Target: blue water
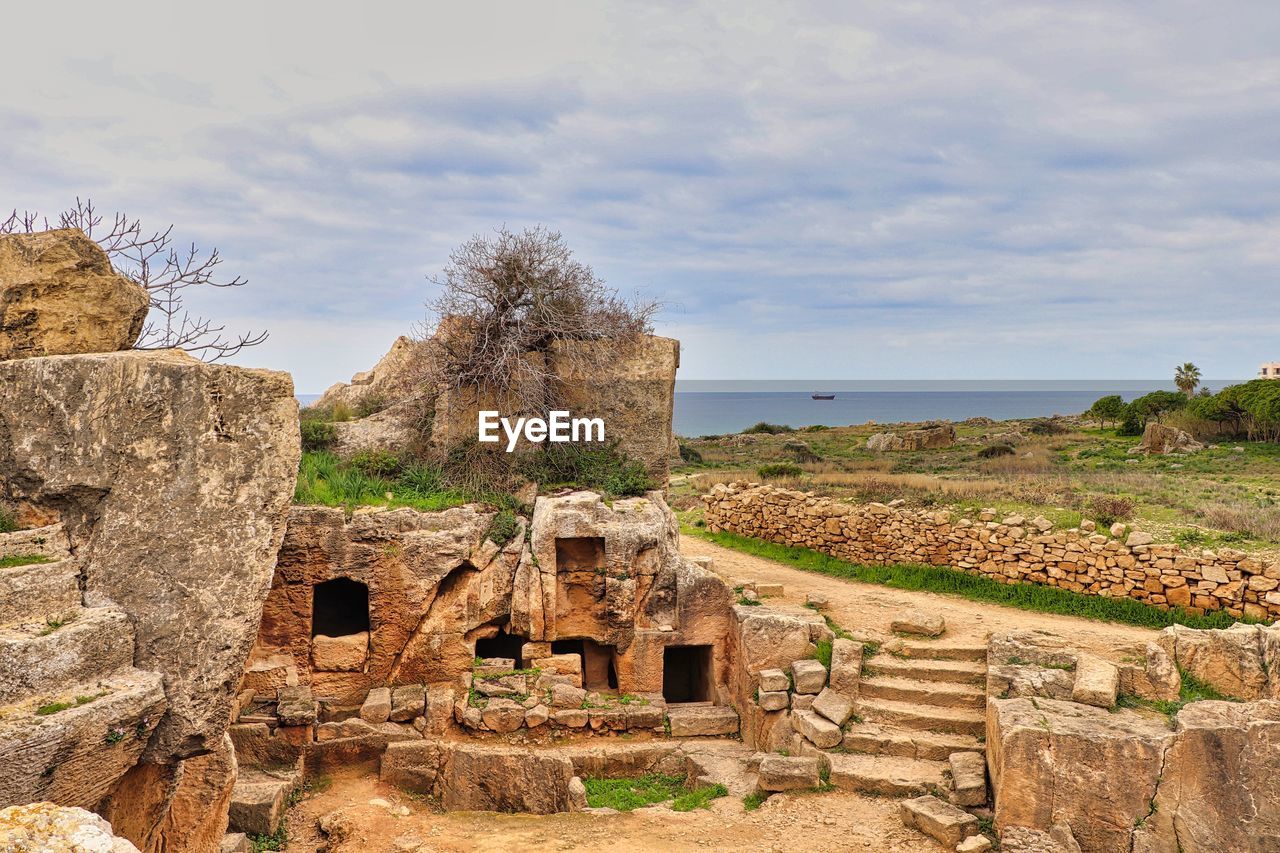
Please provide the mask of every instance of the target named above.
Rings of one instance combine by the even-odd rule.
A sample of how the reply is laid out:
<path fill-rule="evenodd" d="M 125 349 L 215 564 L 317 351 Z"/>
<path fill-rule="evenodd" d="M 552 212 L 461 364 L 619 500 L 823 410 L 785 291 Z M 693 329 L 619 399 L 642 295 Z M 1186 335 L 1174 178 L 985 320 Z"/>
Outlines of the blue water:
<path fill-rule="evenodd" d="M 859 380 L 722 381 L 678 380 L 675 397 L 674 430 L 678 435 L 690 437 L 738 432 L 760 421 L 800 427 L 813 425 L 844 426 L 874 422 L 883 424 L 935 420 L 959 421 L 982 415 L 996 420 L 1078 414 L 1087 410 L 1097 398 L 1116 393 L 1129 400 L 1155 390 L 1175 390 L 1170 380 L 1053 380 L 893 381 Z M 1216 391 L 1239 380 L 1209 380 L 1204 384 Z M 810 399 L 813 392 L 836 393 L 836 400 L 818 401 Z M 303 406 L 320 397 L 316 394 L 298 394 Z"/>
<path fill-rule="evenodd" d="M 839 382 L 815 380 L 800 391 L 794 387 L 801 383 L 678 381 L 675 399 L 674 431 L 686 437 L 737 432 L 760 421 L 800 427 L 812 425 L 843 426 L 874 422 L 882 424 L 934 420 L 958 421 L 982 415 L 996 420 L 1084 413 L 1099 397 L 1118 393 L 1127 400 L 1155 390 L 1173 390 L 1173 382 L 1156 380 L 1090 381 L 1015 381 L 897 382 L 883 381 Z M 813 393 L 837 393 L 833 401 L 815 401 L 809 396 Z M 1218 390 L 1231 381 L 1207 383 Z"/>

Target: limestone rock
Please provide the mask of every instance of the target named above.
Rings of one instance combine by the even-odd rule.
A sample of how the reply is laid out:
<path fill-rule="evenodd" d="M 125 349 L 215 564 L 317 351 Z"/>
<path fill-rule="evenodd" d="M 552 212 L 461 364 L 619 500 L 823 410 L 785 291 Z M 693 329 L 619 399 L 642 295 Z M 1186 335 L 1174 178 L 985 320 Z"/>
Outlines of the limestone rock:
<path fill-rule="evenodd" d="M 790 687 L 790 680 L 785 672 L 779 669 L 769 669 L 758 672 L 759 682 L 759 689 L 763 692 L 787 691 Z"/>
<path fill-rule="evenodd" d="M 42 851 L 76 853 L 138 853 L 138 848 L 127 840 L 114 836 L 111 825 L 97 815 L 78 807 L 62 807 L 46 801 L 0 809 L 0 849 L 15 851 Z"/>
<path fill-rule="evenodd" d="M 827 681 L 827 671 L 820 661 L 810 659 L 793 661 L 791 669 L 795 692 L 802 694 L 817 694 L 821 692 Z"/>
<path fill-rule="evenodd" d="M 936 637 L 941 636 L 945 629 L 945 622 L 941 616 L 917 610 L 909 610 L 901 613 L 892 620 L 890 628 L 895 632 L 928 637 Z"/>
<path fill-rule="evenodd" d="M 1006 827 L 1001 834 L 1001 851 L 1008 853 L 1082 853 L 1080 845 L 1076 841 L 1069 826 L 1064 823 L 1057 823 L 1047 831 L 1018 826 Z"/>
<path fill-rule="evenodd" d="M 854 710 L 853 704 L 845 696 L 828 687 L 823 689 L 814 701 L 812 709 L 830 721 L 837 726 L 843 726 L 853 714 Z"/>
<path fill-rule="evenodd" d="M 587 792 L 583 780 L 577 776 L 574 776 L 570 779 L 568 792 L 569 794 L 569 809 L 572 811 L 583 811 L 588 807 Z"/>
<path fill-rule="evenodd" d="M 380 763 L 378 780 L 407 791 L 429 795 L 436 789 L 445 757 L 445 750 L 439 742 L 428 740 L 406 740 L 388 744 Z"/>
<path fill-rule="evenodd" d="M 390 718 L 392 707 L 391 688 L 381 687 L 370 691 L 360 709 L 360 716 L 364 721 L 374 724 L 387 722 Z"/>
<path fill-rule="evenodd" d="M 911 430 L 898 434 L 889 432 L 872 435 L 867 439 L 867 449 L 877 452 L 894 451 L 910 451 L 926 449 L 942 449 L 952 446 L 956 440 L 955 427 L 949 424 L 942 424 L 921 429 Z"/>
<path fill-rule="evenodd" d="M 395 687 L 392 693 L 392 707 L 390 712 L 389 719 L 394 722 L 408 722 L 423 714 L 425 707 L 425 687 L 419 683 Z"/>
<path fill-rule="evenodd" d="M 761 791 L 776 792 L 817 788 L 820 782 L 820 761 L 816 756 L 786 757 L 775 754 L 767 754 L 760 760 L 758 784 Z"/>
<path fill-rule="evenodd" d="M 13 497 L 32 506 L 58 509 L 81 565 L 86 605 L 113 603 L 130 616 L 136 634 L 135 667 L 163 673 L 169 708 L 147 750 L 148 761 L 165 762 L 215 748 L 225 732 L 276 559 L 293 490 L 299 456 L 297 403 L 287 374 L 206 364 L 182 353 L 170 351 L 57 356 L 0 363 L 0 477 Z"/>
<path fill-rule="evenodd" d="M 986 805 L 987 800 L 986 769 L 985 754 L 978 752 L 952 752 L 948 758 L 950 767 L 952 784 L 952 800 L 956 805 L 969 807 Z"/>
<path fill-rule="evenodd" d="M 1119 683 L 1119 673 L 1116 666 L 1107 661 L 1092 655 L 1081 655 L 1078 661 L 1072 693 L 1073 701 L 1102 708 L 1110 708 L 1115 705 Z"/>
<path fill-rule="evenodd" d="M 1229 697 L 1247 700 L 1263 698 L 1280 698 L 1280 670 L 1267 658 L 1268 639 L 1280 636 L 1275 628 L 1238 624 L 1226 629 L 1195 630 L 1176 625 L 1162 630 L 1158 643 L 1172 654 L 1177 667 Z"/>
<path fill-rule="evenodd" d="M 859 691 L 864 652 L 864 643 L 842 638 L 833 640 L 831 668 L 829 678 L 830 685 L 833 690 L 852 701 L 856 701 Z"/>
<path fill-rule="evenodd" d="M 1145 427 L 1141 442 L 1137 446 L 1130 450 L 1130 454 L 1156 454 L 1189 453 L 1204 450 L 1204 445 L 1197 441 L 1188 433 L 1180 429 L 1152 421 L 1149 421 Z"/>
<path fill-rule="evenodd" d="M 114 352 L 131 348 L 138 338 L 149 306 L 149 298 L 144 288 L 114 271 L 105 252 L 79 229 L 71 228 L 28 234 L 0 235 L 0 360 L 59 355 Z"/>
<path fill-rule="evenodd" d="M 993 848 L 993 843 L 984 835 L 978 835 L 971 835 L 955 847 L 956 853 L 982 853 Z"/>
<path fill-rule="evenodd" d="M 402 401 L 409 391 L 423 360 L 421 345 L 406 336 L 400 336 L 393 343 L 389 351 L 369 370 L 355 374 L 349 383 L 338 383 L 329 387 L 313 405 L 317 409 L 329 411 L 339 406 L 343 406 L 355 412 L 380 405 L 391 405 Z"/>
<path fill-rule="evenodd" d="M 1174 738 L 1164 719 L 1123 710 L 1114 712 L 1075 703 L 1048 699 L 989 699 L 987 711 L 987 754 L 993 787 L 997 828 L 1019 826 L 1046 831 L 1059 821 L 1068 821 L 1082 849 L 1108 851 L 1128 850 L 1133 824 L 1147 815 L 1156 792 L 1165 752 Z"/>
<path fill-rule="evenodd" d="M 843 735 L 840 727 L 811 710 L 797 710 L 792 712 L 791 717 L 792 727 L 820 749 L 829 749 L 839 745 L 842 740 Z"/>
<path fill-rule="evenodd" d="M 580 708 L 585 700 L 587 695 L 584 689 L 567 684 L 554 684 L 550 689 L 550 700 L 552 708 Z"/>
<path fill-rule="evenodd" d="M 742 665 L 747 672 L 761 672 L 771 670 L 788 670 L 794 661 L 813 655 L 814 646 L 810 639 L 809 624 L 796 616 L 771 611 L 761 607 L 745 607 L 739 606 L 734 608 L 734 613 L 740 627 L 741 645 L 740 653 Z"/>
<path fill-rule="evenodd" d="M 315 670 L 341 672 L 362 672 L 368 652 L 369 632 L 363 631 L 358 633 L 335 637 L 317 635 L 313 638 L 311 653 L 312 664 Z"/>
<path fill-rule="evenodd" d="M 572 763 L 565 757 L 517 748 L 454 744 L 450 750 L 445 771 L 442 775 L 447 781 L 443 790 L 442 805 L 447 810 L 517 812 L 545 814 L 567 811 L 570 805 L 570 781 L 574 776 Z"/>
<path fill-rule="evenodd" d="M 931 795 L 927 795 L 901 802 L 900 813 L 905 826 L 916 829 L 930 836 L 943 845 L 953 849 L 964 839 L 977 833 L 979 826 L 977 818 L 951 804 Z"/>
<path fill-rule="evenodd" d="M 785 690 L 780 691 L 762 691 L 758 693 L 758 702 L 761 708 L 766 711 L 776 711 L 783 710 L 789 707 L 789 693 Z"/>
<path fill-rule="evenodd" d="M 525 717 L 525 709 L 519 704 L 508 699 L 497 698 L 490 700 L 481 712 L 481 716 L 484 723 L 490 730 L 500 733 L 508 733 L 520 728 L 523 724 Z"/>
<path fill-rule="evenodd" d="M 400 404 L 359 419 L 335 422 L 332 451 L 340 456 L 347 457 L 366 451 L 384 451 L 401 455 L 422 441 L 421 431 L 414 424 L 415 413 L 408 404 Z"/>

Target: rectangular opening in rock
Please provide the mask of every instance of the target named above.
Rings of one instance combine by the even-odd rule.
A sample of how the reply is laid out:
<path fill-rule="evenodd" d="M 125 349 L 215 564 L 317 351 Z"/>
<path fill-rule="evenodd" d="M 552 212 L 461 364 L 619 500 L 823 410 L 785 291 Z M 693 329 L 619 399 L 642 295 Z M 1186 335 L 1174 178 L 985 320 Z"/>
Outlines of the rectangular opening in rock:
<path fill-rule="evenodd" d="M 605 543 L 603 537 L 567 537 L 556 539 L 556 567 L 558 572 L 566 572 L 601 569 L 605 567 Z"/>
<path fill-rule="evenodd" d="M 527 640 L 526 638 L 508 633 L 506 625 L 502 625 L 490 636 L 477 638 L 475 648 L 475 657 L 482 658 L 506 658 L 516 661 L 516 666 L 520 665 L 522 649 Z"/>
<path fill-rule="evenodd" d="M 578 654 L 582 662 L 583 670 L 583 688 L 590 690 L 616 690 L 618 686 L 615 663 L 615 647 L 598 643 L 590 639 L 582 638 L 556 640 L 552 642 L 552 654 Z"/>
<path fill-rule="evenodd" d="M 663 697 L 669 703 L 677 703 L 711 701 L 712 695 L 713 660 L 713 647 L 709 645 L 691 646 L 668 646 L 664 649 L 663 674 Z"/>
<path fill-rule="evenodd" d="M 339 577 L 313 586 L 312 617 L 312 636 L 322 635 L 330 637 L 336 637 L 357 634 L 370 631 L 369 593 L 367 585 L 349 578 Z"/>

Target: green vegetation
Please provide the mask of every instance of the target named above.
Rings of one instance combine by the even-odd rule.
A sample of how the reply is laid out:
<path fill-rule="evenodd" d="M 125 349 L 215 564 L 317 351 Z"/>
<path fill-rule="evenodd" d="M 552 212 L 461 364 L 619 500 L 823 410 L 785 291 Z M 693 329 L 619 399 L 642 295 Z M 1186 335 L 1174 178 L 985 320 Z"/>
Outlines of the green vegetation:
<path fill-rule="evenodd" d="M 685 812 L 708 808 L 712 800 L 729 795 L 725 785 L 717 784 L 699 787 L 676 796 L 671 805 L 672 811 Z"/>
<path fill-rule="evenodd" d="M 300 423 L 301 439 L 302 448 L 304 452 L 317 452 L 329 449 L 336 438 L 336 430 L 332 422 L 313 417 L 303 417 Z"/>
<path fill-rule="evenodd" d="M 26 565 L 47 563 L 51 561 L 49 557 L 43 555 L 33 554 L 18 554 L 0 558 L 0 569 L 9 568 Z"/>
<path fill-rule="evenodd" d="M 265 851 L 284 851 L 288 842 L 287 829 L 283 821 L 276 831 L 270 835 L 250 835 L 249 839 L 252 849 L 252 853 L 265 853 Z"/>
<path fill-rule="evenodd" d="M 40 631 L 39 636 L 47 636 L 75 619 L 75 615 L 71 614 L 64 617 L 46 617 L 46 627 Z"/>
<path fill-rule="evenodd" d="M 757 810 L 767 799 L 769 795 L 767 792 L 759 791 L 755 791 L 744 796 L 743 799 L 744 810 L 748 812 Z"/>
<path fill-rule="evenodd" d="M 978 453 L 979 458 L 986 459 L 996 458 L 1002 456 L 1010 456 L 1016 454 L 1012 445 L 1005 443 L 1000 443 L 983 447 Z"/>
<path fill-rule="evenodd" d="M 1035 612 L 1051 613 L 1158 628 L 1177 623 L 1195 628 L 1224 628 L 1238 621 L 1221 610 L 1200 617 L 1178 609 L 1165 611 L 1132 599 L 1115 599 L 1070 592 L 1062 589 L 1032 584 L 1002 584 L 984 576 L 972 575 L 947 567 L 919 566 L 874 566 L 849 563 L 813 550 L 781 545 L 725 532 L 714 533 L 686 528 L 684 532 L 735 550 L 783 563 L 791 567 L 853 581 L 872 583 L 897 589 L 920 590 L 956 595 L 971 600 L 995 603 Z"/>
<path fill-rule="evenodd" d="M 509 509 L 501 509 L 492 519 L 486 533 L 486 538 L 502 548 L 514 539 L 519 531 L 519 522 L 515 514 Z"/>
<path fill-rule="evenodd" d="M 642 495 L 654 487 L 642 464 L 625 456 L 616 441 L 603 446 L 546 443 L 538 452 L 530 454 L 519 463 L 519 471 L 523 476 L 549 490 L 566 485 L 600 491 L 608 498 L 618 498 Z"/>
<path fill-rule="evenodd" d="M 773 463 L 760 466 L 757 470 L 757 474 L 761 480 L 768 480 L 801 476 L 804 472 L 802 468 L 798 465 L 793 463 Z"/>
<path fill-rule="evenodd" d="M 594 808 L 611 808 L 624 812 L 673 799 L 684 793 L 684 780 L 680 777 L 652 773 L 635 779 L 587 779 L 583 781 L 586 788 L 588 805 Z"/>
<path fill-rule="evenodd" d="M 435 511 L 490 497 L 444 488 L 440 485 L 438 470 L 419 463 L 406 464 L 391 475 L 370 473 L 368 463 L 363 469 L 356 459 L 345 462 L 328 452 L 305 452 L 302 457 L 294 499 L 294 503 L 344 507 L 348 512 L 358 506 L 410 507 L 425 511 Z"/>
<path fill-rule="evenodd" d="M 39 706 L 34 713 L 39 716 L 49 716 L 75 707 L 79 707 L 88 704 L 105 695 L 105 691 L 92 695 L 84 695 L 76 696 L 73 701 L 59 702 L 54 702 Z"/>
<path fill-rule="evenodd" d="M 742 430 L 742 434 L 763 434 L 776 435 L 786 433 L 795 432 L 794 428 L 788 425 L 774 424 L 762 421 Z"/>
<path fill-rule="evenodd" d="M 828 670 L 830 670 L 833 651 L 833 640 L 822 639 L 817 642 L 814 657 L 817 660 Z"/>
<path fill-rule="evenodd" d="M 15 516 L 11 512 L 0 506 L 0 533 L 4 533 L 13 532 L 19 529 Z"/>

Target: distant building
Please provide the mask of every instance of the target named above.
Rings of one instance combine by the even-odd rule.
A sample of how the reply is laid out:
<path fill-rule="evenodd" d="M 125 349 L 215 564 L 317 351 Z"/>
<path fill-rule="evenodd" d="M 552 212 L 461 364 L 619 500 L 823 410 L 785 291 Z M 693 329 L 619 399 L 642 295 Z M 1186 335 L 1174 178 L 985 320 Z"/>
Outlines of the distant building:
<path fill-rule="evenodd" d="M 1259 373 L 1259 378 L 1272 379 L 1280 379 L 1280 362 L 1269 362 L 1261 365 Z"/>

